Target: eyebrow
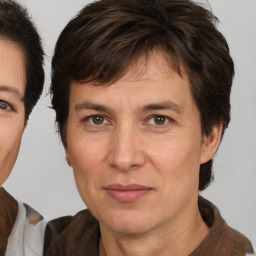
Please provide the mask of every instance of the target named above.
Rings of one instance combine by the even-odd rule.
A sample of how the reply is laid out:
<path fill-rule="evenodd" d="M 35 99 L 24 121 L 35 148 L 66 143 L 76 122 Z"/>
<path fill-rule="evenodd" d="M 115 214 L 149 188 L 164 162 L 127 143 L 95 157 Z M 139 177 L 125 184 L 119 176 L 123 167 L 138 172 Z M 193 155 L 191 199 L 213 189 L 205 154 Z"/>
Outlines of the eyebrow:
<path fill-rule="evenodd" d="M 178 113 L 180 113 L 183 111 L 183 107 L 173 102 L 169 101 L 165 102 L 157 103 L 151 103 L 144 106 L 140 107 L 138 112 L 146 112 L 154 110 L 172 110 Z M 88 109 L 98 111 L 107 112 L 111 112 L 111 110 L 107 107 L 103 105 L 93 103 L 86 101 L 83 102 L 76 105 L 75 106 L 75 110 L 78 111 L 84 109 Z"/>
<path fill-rule="evenodd" d="M 96 104 L 86 101 L 85 101 L 81 103 L 79 103 L 76 105 L 75 106 L 75 110 L 80 111 L 78 110 L 87 109 L 99 111 L 108 111 L 108 108 L 102 105 Z"/>
<path fill-rule="evenodd" d="M 172 110 L 178 113 L 180 113 L 185 109 L 179 105 L 171 101 L 165 101 L 167 102 L 153 103 L 143 106 L 139 109 L 139 112 L 146 112 L 154 110 Z"/>
<path fill-rule="evenodd" d="M 19 98 L 23 101 L 24 99 L 25 98 L 21 96 L 19 91 L 16 89 L 9 86 L 4 85 L 0 85 L 0 93 L 1 91 L 4 92 L 10 93 L 12 94 Z"/>

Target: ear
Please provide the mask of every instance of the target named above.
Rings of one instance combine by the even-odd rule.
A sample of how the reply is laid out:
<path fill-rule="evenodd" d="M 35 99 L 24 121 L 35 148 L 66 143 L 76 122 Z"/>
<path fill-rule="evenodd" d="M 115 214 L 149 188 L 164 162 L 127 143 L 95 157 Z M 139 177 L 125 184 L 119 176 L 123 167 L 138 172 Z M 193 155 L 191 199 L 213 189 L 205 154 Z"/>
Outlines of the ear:
<path fill-rule="evenodd" d="M 28 120 L 27 119 L 24 123 L 23 132 L 24 132 L 28 124 Z"/>
<path fill-rule="evenodd" d="M 67 145 L 63 146 L 65 147 L 66 161 L 69 166 L 72 166 L 71 161 L 70 155 L 68 149 Z"/>
<path fill-rule="evenodd" d="M 217 150 L 220 143 L 222 131 L 222 123 L 218 124 L 216 124 L 212 129 L 212 130 L 208 136 L 204 136 L 203 138 L 202 147 L 202 151 L 201 156 L 200 163 L 203 164 L 209 161 L 213 156 Z"/>

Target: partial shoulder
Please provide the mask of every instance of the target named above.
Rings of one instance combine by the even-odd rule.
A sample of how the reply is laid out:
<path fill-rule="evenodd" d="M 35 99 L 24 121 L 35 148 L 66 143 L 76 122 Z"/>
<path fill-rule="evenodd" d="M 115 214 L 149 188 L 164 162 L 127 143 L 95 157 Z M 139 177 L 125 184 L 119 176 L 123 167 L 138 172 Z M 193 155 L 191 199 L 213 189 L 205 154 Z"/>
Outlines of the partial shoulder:
<path fill-rule="evenodd" d="M 11 255 L 20 255 L 20 252 L 23 251 L 25 255 L 34 256 L 38 256 L 42 255 L 45 229 L 46 223 L 43 218 L 42 215 L 35 210 L 27 204 L 18 201 L 18 211 L 14 226 L 13 225 L 12 231 L 8 239 L 8 244 L 6 252 L 6 256 Z"/>
<path fill-rule="evenodd" d="M 91 214 L 88 210 L 83 210 L 78 213 L 74 216 L 67 216 L 63 217 L 50 221 L 47 225 L 45 235 L 44 255 L 50 251 L 55 253 L 49 255 L 61 255 L 61 253 L 65 253 L 65 255 L 72 255 L 74 248 L 79 248 L 80 245 L 85 243 L 88 237 L 90 239 L 94 236 L 96 241 L 99 228 L 98 222 Z"/>
<path fill-rule="evenodd" d="M 229 249 L 232 248 L 232 256 L 241 255 L 245 255 L 245 252 L 247 253 L 246 255 L 253 255 L 254 251 L 251 243 L 249 239 L 241 233 L 238 231 L 232 228 L 225 223 L 224 224 L 224 228 L 221 240 L 220 239 L 219 249 L 220 247 L 222 251 L 226 249 L 225 248 Z"/>
<path fill-rule="evenodd" d="M 17 215 L 18 211 L 18 203 L 8 192 L 7 193 L 3 187 L 0 187 L 0 206 L 1 204 L 0 211 L 0 255 L 4 255 L 5 254 L 8 242 L 8 238 L 10 235 L 16 220 Z"/>
<path fill-rule="evenodd" d="M 253 251 L 252 245 L 248 238 L 236 230 L 228 226 L 224 219 L 222 217 L 219 211 L 216 206 L 209 201 L 199 196 L 199 209 L 202 217 L 210 229 L 209 233 L 201 244 L 191 255 L 217 255 L 234 256 L 238 256 L 252 255 Z"/>
<path fill-rule="evenodd" d="M 78 223 L 81 224 L 86 224 L 87 222 L 91 223 L 90 222 L 95 220 L 92 216 L 88 210 L 83 210 L 79 212 L 74 216 L 65 216 L 57 218 L 48 222 L 46 229 L 46 237 L 47 235 L 51 236 L 51 239 L 56 237 L 63 233 L 67 229 L 69 229 Z"/>

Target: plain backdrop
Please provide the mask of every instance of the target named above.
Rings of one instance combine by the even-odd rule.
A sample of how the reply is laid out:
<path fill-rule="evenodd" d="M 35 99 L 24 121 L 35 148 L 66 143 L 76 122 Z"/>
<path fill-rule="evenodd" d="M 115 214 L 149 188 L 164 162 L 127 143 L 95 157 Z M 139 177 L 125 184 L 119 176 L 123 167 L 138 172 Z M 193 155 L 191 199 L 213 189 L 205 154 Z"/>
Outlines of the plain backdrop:
<path fill-rule="evenodd" d="M 211 185 L 202 195 L 212 201 L 220 210 L 222 215 L 229 225 L 237 229 L 256 242 L 256 63 L 256 0 L 210 0 L 210 5 L 214 14 L 220 19 L 219 28 L 228 41 L 233 59 L 235 63 L 236 73 L 231 96 L 232 112 L 232 120 L 215 158 L 214 168 L 215 180 Z M 64 215 L 74 214 L 85 207 L 78 194 L 74 182 L 72 170 L 65 162 L 65 154 L 54 124 L 54 113 L 50 106 L 48 91 L 50 80 L 50 63 L 55 43 L 60 32 L 71 18 L 85 5 L 90 1 L 83 0 L 17 0 L 21 4 L 27 7 L 43 39 L 43 45 L 46 53 L 45 66 L 46 76 L 45 89 L 40 101 L 34 110 L 31 116 L 23 138 L 20 152 L 17 162 L 11 175 L 4 186 L 12 195 L 28 203 L 38 210 L 48 219 Z"/>

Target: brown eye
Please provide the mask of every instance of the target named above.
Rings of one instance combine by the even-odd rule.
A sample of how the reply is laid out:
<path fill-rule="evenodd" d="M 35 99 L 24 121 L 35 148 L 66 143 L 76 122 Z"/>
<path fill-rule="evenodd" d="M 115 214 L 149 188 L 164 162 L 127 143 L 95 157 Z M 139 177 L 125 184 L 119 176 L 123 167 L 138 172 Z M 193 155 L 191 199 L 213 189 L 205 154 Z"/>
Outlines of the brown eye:
<path fill-rule="evenodd" d="M 3 110 L 12 110 L 12 109 L 11 105 L 6 102 L 0 100 L 0 109 Z"/>
<path fill-rule="evenodd" d="M 154 116 L 154 123 L 157 125 L 164 125 L 166 123 L 167 119 L 165 116 Z"/>
<path fill-rule="evenodd" d="M 92 116 L 92 120 L 93 124 L 99 125 L 103 124 L 105 119 L 103 118 L 105 117 L 99 116 Z"/>

